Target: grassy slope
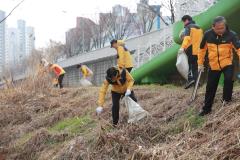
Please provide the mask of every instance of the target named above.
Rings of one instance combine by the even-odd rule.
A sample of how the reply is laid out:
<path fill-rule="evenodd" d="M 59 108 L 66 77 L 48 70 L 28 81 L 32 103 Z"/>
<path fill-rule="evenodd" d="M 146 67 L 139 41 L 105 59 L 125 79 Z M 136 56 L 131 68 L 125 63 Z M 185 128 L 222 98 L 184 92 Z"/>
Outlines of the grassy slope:
<path fill-rule="evenodd" d="M 127 124 L 127 114 L 126 109 L 122 106 L 120 124 L 117 130 L 111 127 L 110 95 L 108 95 L 105 111 L 101 118 L 97 117 L 94 112 L 96 105 L 96 100 L 98 88 L 91 88 L 65 89 L 64 91 L 54 90 L 49 90 L 45 92 L 40 92 L 30 93 L 26 90 L 6 91 L 0 93 L 0 153 L 8 159 L 97 159 L 175 159 L 222 159 L 226 158 L 235 159 L 240 155 L 240 143 L 239 139 L 240 123 L 239 115 L 240 111 L 239 92 L 239 87 L 235 87 L 234 100 L 229 106 L 222 108 L 220 103 L 221 93 L 219 89 L 215 102 L 213 114 L 204 118 L 196 116 L 202 105 L 204 88 L 201 89 L 198 98 L 193 104 L 189 105 L 187 103 L 191 93 L 177 87 L 169 85 L 161 87 L 161 86 L 150 85 L 146 86 L 136 87 L 135 91 L 137 95 L 139 102 L 152 116 L 137 124 Z"/>

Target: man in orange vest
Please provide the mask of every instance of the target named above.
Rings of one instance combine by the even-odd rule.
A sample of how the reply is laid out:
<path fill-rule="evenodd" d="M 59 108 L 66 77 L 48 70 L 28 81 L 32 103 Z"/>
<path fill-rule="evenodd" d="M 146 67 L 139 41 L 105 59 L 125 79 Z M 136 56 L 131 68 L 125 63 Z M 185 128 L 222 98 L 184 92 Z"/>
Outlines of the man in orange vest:
<path fill-rule="evenodd" d="M 198 54 L 198 70 L 202 72 L 204 71 L 204 64 L 205 56 L 208 50 L 208 54 L 209 66 L 210 68 L 208 72 L 208 79 L 206 88 L 205 99 L 205 103 L 202 109 L 202 112 L 198 115 L 203 116 L 208 114 L 212 111 L 212 107 L 217 89 L 220 77 L 223 72 L 224 76 L 224 80 L 223 95 L 222 99 L 223 105 L 231 101 L 232 100 L 233 86 L 233 62 L 232 64 L 233 56 L 233 50 L 235 50 L 240 58 L 240 44 L 239 39 L 236 33 L 230 30 L 227 25 L 225 17 L 219 16 L 213 20 L 212 29 L 205 32 L 203 39 L 200 46 L 200 50 Z"/>
<path fill-rule="evenodd" d="M 197 80 L 198 74 L 198 64 L 197 64 L 199 48 L 200 48 L 200 44 L 203 36 L 203 30 L 193 21 L 192 17 L 188 15 L 184 15 L 182 18 L 182 22 L 184 23 L 184 33 L 183 40 L 179 53 L 185 52 L 187 54 L 188 58 L 189 68 L 188 81 L 185 87 L 185 89 L 187 89 L 194 85 L 195 81 Z"/>
<path fill-rule="evenodd" d="M 62 67 L 56 64 L 51 64 L 50 62 L 49 67 L 49 69 L 54 72 L 57 77 L 59 86 L 61 88 L 63 88 L 63 84 L 62 84 L 65 73 L 66 73 Z"/>

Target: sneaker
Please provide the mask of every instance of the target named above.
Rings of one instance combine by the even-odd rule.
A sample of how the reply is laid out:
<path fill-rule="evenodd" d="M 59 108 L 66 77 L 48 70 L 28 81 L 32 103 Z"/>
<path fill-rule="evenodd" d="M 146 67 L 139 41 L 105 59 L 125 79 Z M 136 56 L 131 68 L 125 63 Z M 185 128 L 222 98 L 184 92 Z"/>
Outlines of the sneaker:
<path fill-rule="evenodd" d="M 199 113 L 199 116 L 204 116 L 210 113 L 211 113 L 211 111 L 203 110 Z"/>
<path fill-rule="evenodd" d="M 232 100 L 227 100 L 229 101 L 222 99 L 221 98 L 222 107 L 224 107 L 224 106 L 229 104 L 231 101 Z"/>
<path fill-rule="evenodd" d="M 196 83 L 194 82 L 196 81 L 192 80 L 186 84 L 184 88 L 185 89 L 187 89 L 191 87 Z"/>
<path fill-rule="evenodd" d="M 119 126 L 116 124 L 111 125 L 114 127 L 112 128 L 117 128 Z"/>

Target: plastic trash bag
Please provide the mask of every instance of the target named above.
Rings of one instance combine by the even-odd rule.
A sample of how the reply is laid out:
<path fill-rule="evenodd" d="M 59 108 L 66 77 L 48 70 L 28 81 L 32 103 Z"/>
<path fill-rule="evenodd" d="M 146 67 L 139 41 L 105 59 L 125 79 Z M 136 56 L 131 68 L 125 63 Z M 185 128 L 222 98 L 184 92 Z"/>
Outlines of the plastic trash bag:
<path fill-rule="evenodd" d="M 93 71 L 89 68 L 86 66 L 87 69 L 89 73 L 89 75 L 93 76 L 91 75 L 93 75 Z"/>
<path fill-rule="evenodd" d="M 149 115 L 149 113 L 143 109 L 140 105 L 131 99 L 130 97 L 126 96 L 124 98 L 125 105 L 128 111 L 129 115 L 128 123 L 134 123 L 140 120 Z"/>
<path fill-rule="evenodd" d="M 93 71 L 88 67 L 89 66 L 83 65 L 86 69 L 88 73 L 88 76 L 92 76 L 93 75 Z"/>
<path fill-rule="evenodd" d="M 189 69 L 188 58 L 185 52 L 181 52 L 183 53 L 179 53 L 177 57 L 177 59 L 176 66 L 178 71 L 184 79 L 188 80 L 188 75 Z"/>
<path fill-rule="evenodd" d="M 80 85 L 84 87 L 92 86 L 92 83 L 88 80 L 83 78 L 83 79 L 80 80 Z"/>

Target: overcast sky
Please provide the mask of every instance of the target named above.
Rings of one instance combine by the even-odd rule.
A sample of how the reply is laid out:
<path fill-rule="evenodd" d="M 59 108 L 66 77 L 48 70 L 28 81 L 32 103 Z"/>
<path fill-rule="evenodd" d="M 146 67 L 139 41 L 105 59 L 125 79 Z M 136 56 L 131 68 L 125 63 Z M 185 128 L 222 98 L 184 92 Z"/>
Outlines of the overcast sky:
<path fill-rule="evenodd" d="M 16 27 L 18 19 L 23 19 L 27 22 L 27 26 L 32 26 L 35 28 L 36 40 L 36 44 L 37 48 L 46 46 L 49 39 L 65 42 L 65 33 L 68 29 L 73 28 L 76 24 L 76 17 L 81 16 L 90 18 L 95 21 L 98 13 L 103 12 L 109 12 L 114 5 L 119 4 L 130 8 L 132 12 L 136 10 L 136 4 L 140 0 L 25 0 L 13 13 L 7 20 L 8 27 Z M 7 15 L 15 5 L 22 0 L 0 0 L 0 10 L 5 11 Z M 161 0 L 152 0 L 151 3 L 155 3 Z"/>

